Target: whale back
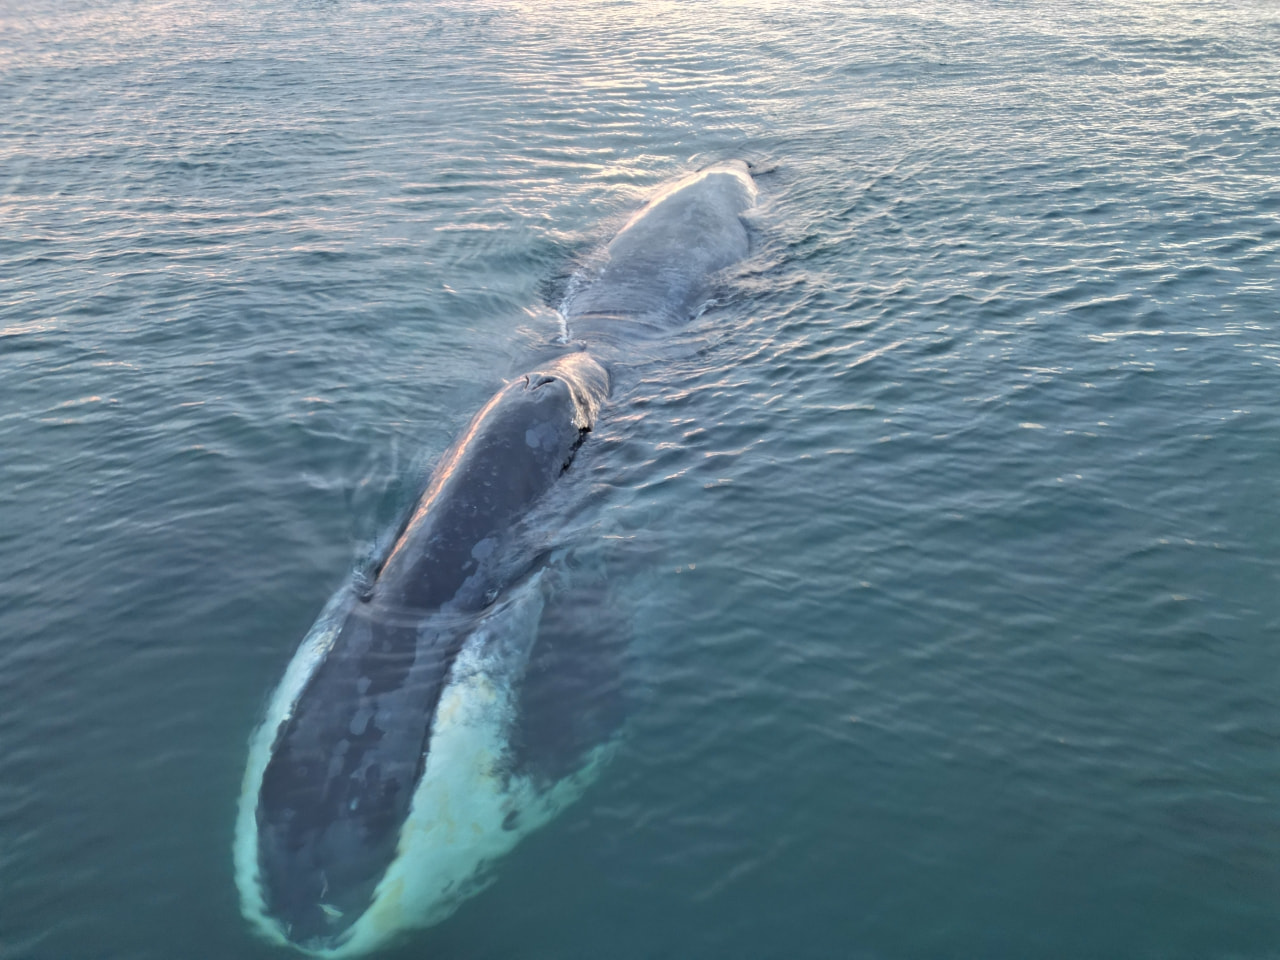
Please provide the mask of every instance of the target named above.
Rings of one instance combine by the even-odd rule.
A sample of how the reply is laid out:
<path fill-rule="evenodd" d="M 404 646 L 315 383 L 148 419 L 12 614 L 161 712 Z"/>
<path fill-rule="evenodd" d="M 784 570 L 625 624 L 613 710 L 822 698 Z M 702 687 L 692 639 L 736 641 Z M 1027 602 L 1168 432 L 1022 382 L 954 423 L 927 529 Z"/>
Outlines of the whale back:
<path fill-rule="evenodd" d="M 657 334 L 690 320 L 710 294 L 715 275 L 747 255 L 750 240 L 741 215 L 755 203 L 756 189 L 745 163 L 736 160 L 716 163 L 665 188 L 631 218 L 606 249 L 606 261 L 595 278 L 567 298 L 563 310 L 571 335 L 594 348 L 599 343 L 615 345 L 629 337 Z"/>

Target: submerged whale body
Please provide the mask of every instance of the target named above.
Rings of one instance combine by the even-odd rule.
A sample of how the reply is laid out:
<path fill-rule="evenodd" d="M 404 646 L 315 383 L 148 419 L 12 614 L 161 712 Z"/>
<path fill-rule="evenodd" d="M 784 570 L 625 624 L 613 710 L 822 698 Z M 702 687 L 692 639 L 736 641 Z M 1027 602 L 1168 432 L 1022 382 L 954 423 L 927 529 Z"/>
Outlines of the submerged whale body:
<path fill-rule="evenodd" d="M 663 188 L 628 222 L 606 248 L 606 260 L 597 277 L 567 298 L 563 311 L 574 337 L 587 343 L 599 355 L 625 362 L 625 346 L 639 336 L 653 335 L 689 321 L 708 296 L 713 275 L 747 256 L 750 239 L 739 215 L 754 204 L 756 190 L 745 163 L 732 161 L 716 164 Z"/>
<path fill-rule="evenodd" d="M 740 215 L 754 203 L 755 189 L 744 163 L 714 164 L 661 190 L 613 239 L 597 276 L 566 301 L 564 313 L 576 342 L 565 355 L 506 385 L 485 405 L 441 460 L 374 577 L 346 585 L 331 599 L 289 665 L 251 742 L 236 828 L 235 863 L 243 913 L 264 937 L 322 956 L 351 956 L 371 950 L 402 929 L 436 923 L 483 884 L 483 868 L 574 799 L 602 761 L 607 748 L 599 744 L 550 781 L 513 765 L 513 744 L 529 732 L 520 730 L 520 690 L 541 625 L 558 622 L 543 612 L 556 599 L 556 576 L 521 534 L 520 522 L 568 468 L 610 392 L 610 369 L 626 362 L 626 343 L 688 320 L 709 294 L 712 275 L 745 256 L 749 242 Z"/>

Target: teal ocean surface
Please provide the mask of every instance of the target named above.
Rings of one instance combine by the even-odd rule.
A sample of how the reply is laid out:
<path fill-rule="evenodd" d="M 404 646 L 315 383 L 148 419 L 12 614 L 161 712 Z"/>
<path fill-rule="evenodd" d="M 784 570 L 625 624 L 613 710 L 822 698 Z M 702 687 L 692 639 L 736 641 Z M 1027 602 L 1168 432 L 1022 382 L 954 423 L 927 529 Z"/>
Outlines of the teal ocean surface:
<path fill-rule="evenodd" d="M 416 0 L 0 0 L 0 957 L 4 960 L 252 960 L 289 955 L 254 938 L 240 915 L 230 849 L 249 736 L 294 650 L 331 593 L 385 535 L 441 452 L 486 399 L 561 335 L 557 309 L 579 270 L 660 184 L 724 157 L 751 161 L 760 191 L 749 258 L 724 277 L 714 300 L 621 385 L 564 481 L 578 499 L 571 535 L 606 573 L 610 631 L 625 633 L 629 717 L 616 755 L 584 797 L 495 866 L 492 885 L 442 923 L 395 944 L 386 958 L 1160 958 L 1280 958 L 1280 9 L 1271 3 L 1051 2 L 420 2 Z"/>

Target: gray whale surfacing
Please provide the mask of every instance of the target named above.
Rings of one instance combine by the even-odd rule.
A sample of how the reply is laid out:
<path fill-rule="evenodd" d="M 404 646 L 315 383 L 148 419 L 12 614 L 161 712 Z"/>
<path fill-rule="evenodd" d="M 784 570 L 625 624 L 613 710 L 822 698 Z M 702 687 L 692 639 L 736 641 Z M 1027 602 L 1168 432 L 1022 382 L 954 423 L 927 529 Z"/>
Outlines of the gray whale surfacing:
<path fill-rule="evenodd" d="M 564 355 L 503 387 L 479 412 L 441 460 L 372 581 L 358 589 L 349 583 L 331 599 L 288 667 L 251 742 L 236 826 L 235 863 L 243 913 L 264 937 L 322 957 L 354 956 L 375 948 L 400 931 L 437 922 L 482 885 L 483 868 L 575 799 L 604 760 L 607 744 L 587 753 L 575 771 L 550 784 L 504 766 L 519 722 L 517 696 L 552 580 L 515 533 L 521 520 L 568 469 L 610 392 L 610 369 L 627 361 L 627 345 L 688 321 L 708 296 L 713 275 L 744 257 L 750 243 L 740 215 L 753 205 L 756 191 L 745 164 L 728 160 L 663 187 L 613 239 L 598 275 L 567 299 L 563 311 L 574 341 Z"/>

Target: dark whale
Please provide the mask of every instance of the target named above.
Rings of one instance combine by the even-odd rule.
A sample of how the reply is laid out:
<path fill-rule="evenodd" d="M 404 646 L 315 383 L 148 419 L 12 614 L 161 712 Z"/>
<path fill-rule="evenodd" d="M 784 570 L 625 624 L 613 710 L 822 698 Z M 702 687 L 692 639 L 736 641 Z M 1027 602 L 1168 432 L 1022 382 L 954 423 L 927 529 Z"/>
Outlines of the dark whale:
<path fill-rule="evenodd" d="M 575 353 L 506 386 L 481 410 L 442 461 L 367 594 L 357 600 L 278 737 L 263 775 L 257 813 L 260 863 L 267 907 L 300 943 L 336 935 L 359 916 L 393 856 L 428 744 L 429 724 L 470 615 L 495 601 L 507 578 L 504 534 L 569 466 L 607 391 L 606 374 L 586 353 Z"/>
<path fill-rule="evenodd" d="M 550 588 L 535 551 L 520 533 L 520 523 L 569 467 L 609 394 L 609 367 L 625 362 L 627 342 L 688 320 L 706 298 L 713 274 L 746 255 L 747 236 L 739 215 L 753 203 L 754 188 L 743 163 L 717 164 L 665 188 L 613 239 L 598 275 L 565 303 L 565 317 L 574 339 L 563 355 L 506 385 L 484 406 L 436 466 L 423 493 L 371 579 L 348 584 L 331 600 L 292 661 L 252 741 L 238 818 L 235 855 L 243 912 L 265 936 L 321 956 L 365 953 L 402 928 L 438 921 L 476 886 L 480 869 L 574 797 L 591 763 L 551 787 L 514 776 L 502 762 L 513 738 L 515 699 Z"/>

